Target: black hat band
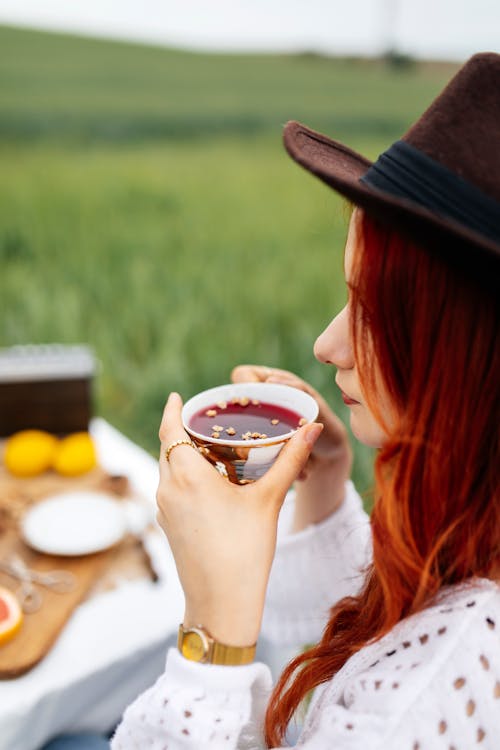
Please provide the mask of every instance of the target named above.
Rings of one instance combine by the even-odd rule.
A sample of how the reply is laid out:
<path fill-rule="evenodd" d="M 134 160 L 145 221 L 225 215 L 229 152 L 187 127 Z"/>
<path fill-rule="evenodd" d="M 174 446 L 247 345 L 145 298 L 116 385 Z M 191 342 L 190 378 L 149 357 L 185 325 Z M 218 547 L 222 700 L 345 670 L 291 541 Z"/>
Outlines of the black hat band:
<path fill-rule="evenodd" d="M 427 155 L 404 141 L 396 141 L 387 151 L 383 153 L 360 179 L 362 183 L 395 196 L 407 199 L 437 214 L 453 220 L 496 242 L 500 242 L 500 204 L 473 185 Z"/>

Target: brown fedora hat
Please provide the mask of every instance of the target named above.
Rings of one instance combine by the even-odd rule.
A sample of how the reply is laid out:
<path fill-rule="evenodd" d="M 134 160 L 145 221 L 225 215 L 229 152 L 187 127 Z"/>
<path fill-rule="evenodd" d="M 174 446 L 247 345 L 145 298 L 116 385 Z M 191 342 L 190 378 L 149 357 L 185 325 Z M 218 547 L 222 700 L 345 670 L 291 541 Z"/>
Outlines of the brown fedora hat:
<path fill-rule="evenodd" d="M 498 271 L 500 255 L 500 55 L 493 53 L 480 53 L 468 60 L 415 124 L 374 163 L 342 144 L 293 121 L 284 126 L 284 145 L 294 160 L 349 200 L 380 220 L 388 222 L 417 241 L 431 246 L 450 258 L 471 263 L 471 249 L 476 250 L 474 260 L 484 260 Z"/>

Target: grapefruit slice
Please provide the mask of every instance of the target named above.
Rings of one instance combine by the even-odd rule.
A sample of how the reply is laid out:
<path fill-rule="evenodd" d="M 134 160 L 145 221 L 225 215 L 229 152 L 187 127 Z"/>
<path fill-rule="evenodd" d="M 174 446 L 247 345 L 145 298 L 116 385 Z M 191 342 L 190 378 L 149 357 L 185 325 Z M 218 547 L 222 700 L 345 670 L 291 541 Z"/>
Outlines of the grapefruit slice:
<path fill-rule="evenodd" d="M 21 627 L 23 618 L 22 611 L 17 599 L 11 591 L 3 587 L 0 587 L 0 645 L 6 642 L 15 636 Z"/>

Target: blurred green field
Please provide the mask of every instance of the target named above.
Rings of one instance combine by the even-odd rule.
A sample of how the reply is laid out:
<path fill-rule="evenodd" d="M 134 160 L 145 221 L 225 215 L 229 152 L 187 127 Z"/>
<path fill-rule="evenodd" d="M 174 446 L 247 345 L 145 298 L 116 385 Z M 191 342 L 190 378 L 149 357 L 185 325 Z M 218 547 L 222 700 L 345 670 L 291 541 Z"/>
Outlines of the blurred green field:
<path fill-rule="evenodd" d="M 281 127 L 287 119 L 300 119 L 373 157 L 398 137 L 432 99 L 454 68 L 427 64 L 394 70 L 379 62 L 336 60 L 313 56 L 238 56 L 198 54 L 0 27 L 0 237 L 1 346 L 30 342 L 89 342 L 102 364 L 96 388 L 96 410 L 148 449 L 156 453 L 158 423 L 165 397 L 174 388 L 186 398 L 200 389 L 226 381 L 233 365 L 246 360 L 293 369 L 321 389 L 345 419 L 346 412 L 333 384 L 333 373 L 315 362 L 312 352 L 313 339 L 343 302 L 342 251 L 347 212 L 340 200 L 287 159 L 281 145 Z M 370 452 L 359 449 L 356 454 L 355 476 L 362 488 L 370 484 Z"/>

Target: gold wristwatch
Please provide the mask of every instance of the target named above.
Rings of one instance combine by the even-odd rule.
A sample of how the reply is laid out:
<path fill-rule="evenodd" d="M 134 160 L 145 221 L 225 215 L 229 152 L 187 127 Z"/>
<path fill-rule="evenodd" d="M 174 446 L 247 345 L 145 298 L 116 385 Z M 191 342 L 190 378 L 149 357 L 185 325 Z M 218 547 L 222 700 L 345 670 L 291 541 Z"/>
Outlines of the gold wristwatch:
<path fill-rule="evenodd" d="M 178 633 L 178 648 L 180 652 L 186 659 L 197 662 L 233 666 L 249 664 L 255 659 L 256 644 L 244 647 L 226 645 L 218 642 L 200 625 L 186 629 L 181 623 Z"/>

